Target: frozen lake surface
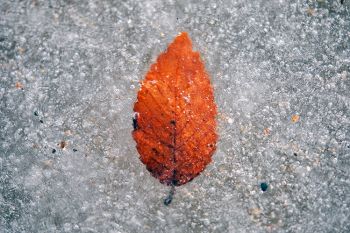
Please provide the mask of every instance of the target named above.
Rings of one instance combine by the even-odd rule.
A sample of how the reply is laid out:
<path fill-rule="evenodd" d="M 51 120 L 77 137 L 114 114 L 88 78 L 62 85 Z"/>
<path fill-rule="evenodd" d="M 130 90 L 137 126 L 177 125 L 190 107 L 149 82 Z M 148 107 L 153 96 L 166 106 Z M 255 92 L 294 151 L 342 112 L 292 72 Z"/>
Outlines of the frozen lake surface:
<path fill-rule="evenodd" d="M 131 1 L 93 0 L 85 1 L 57 0 L 0 0 L 0 233 L 35 232 L 180 232 L 350 232 L 350 1 L 323 0 L 307 1 L 284 0 L 180 1 L 169 0 Z M 178 188 L 171 206 L 164 206 L 163 200 L 170 190 L 152 177 L 140 161 L 131 135 L 133 108 L 140 81 L 156 58 L 180 31 L 188 31 L 196 50 L 200 52 L 212 81 L 218 108 L 219 142 L 212 162 L 202 174 L 189 183 Z"/>

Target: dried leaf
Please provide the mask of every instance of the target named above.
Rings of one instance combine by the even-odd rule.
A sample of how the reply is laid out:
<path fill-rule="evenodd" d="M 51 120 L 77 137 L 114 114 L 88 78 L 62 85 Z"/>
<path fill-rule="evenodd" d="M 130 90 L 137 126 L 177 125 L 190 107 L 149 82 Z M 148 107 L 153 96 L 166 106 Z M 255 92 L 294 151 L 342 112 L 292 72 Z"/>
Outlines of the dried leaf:
<path fill-rule="evenodd" d="M 212 87 L 207 73 L 198 52 L 192 51 L 192 43 L 187 33 L 183 32 L 170 44 L 166 52 L 159 55 L 156 63 L 152 65 L 141 85 L 134 108 L 135 113 L 133 137 L 137 143 L 137 148 L 141 160 L 154 177 L 158 178 L 160 182 L 168 185 L 177 186 L 187 183 L 195 177 L 211 162 L 211 158 L 216 148 L 217 135 L 216 130 L 216 118 L 217 112 Z"/>

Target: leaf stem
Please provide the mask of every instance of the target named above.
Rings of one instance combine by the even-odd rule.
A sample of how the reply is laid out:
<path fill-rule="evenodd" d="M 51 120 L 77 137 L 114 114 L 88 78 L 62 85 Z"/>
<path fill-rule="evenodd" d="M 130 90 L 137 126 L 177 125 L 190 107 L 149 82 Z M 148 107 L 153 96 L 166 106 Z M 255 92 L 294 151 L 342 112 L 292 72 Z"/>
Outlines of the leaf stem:
<path fill-rule="evenodd" d="M 175 185 L 173 184 L 171 184 L 171 188 L 168 195 L 164 200 L 164 203 L 167 207 L 172 201 L 173 197 L 175 193 Z"/>

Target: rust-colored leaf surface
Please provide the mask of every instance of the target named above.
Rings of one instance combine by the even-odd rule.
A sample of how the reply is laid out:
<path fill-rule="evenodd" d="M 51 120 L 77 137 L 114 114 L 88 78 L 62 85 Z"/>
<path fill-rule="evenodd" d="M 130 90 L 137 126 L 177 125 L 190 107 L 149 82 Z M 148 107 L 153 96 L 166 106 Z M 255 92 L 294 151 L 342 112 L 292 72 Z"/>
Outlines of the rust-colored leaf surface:
<path fill-rule="evenodd" d="M 195 177 L 211 162 L 211 158 L 216 148 L 217 135 L 216 130 L 216 116 L 217 112 L 212 87 L 207 73 L 198 53 L 192 50 L 192 43 L 187 33 L 183 32 L 170 44 L 166 52 L 160 54 L 155 64 L 152 65 L 141 85 L 134 108 L 135 113 L 133 137 L 137 143 L 137 148 L 141 160 L 154 177 L 158 178 L 160 182 L 168 185 L 177 186 L 185 184 Z"/>

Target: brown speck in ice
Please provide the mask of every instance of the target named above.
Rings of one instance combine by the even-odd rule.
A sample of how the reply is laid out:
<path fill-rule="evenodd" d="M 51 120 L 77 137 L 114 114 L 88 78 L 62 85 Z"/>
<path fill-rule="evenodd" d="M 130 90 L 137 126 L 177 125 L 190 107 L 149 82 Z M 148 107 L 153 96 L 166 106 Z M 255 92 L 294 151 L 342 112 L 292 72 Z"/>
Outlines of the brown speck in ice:
<path fill-rule="evenodd" d="M 298 122 L 300 120 L 300 116 L 296 114 L 292 116 L 291 121 L 294 123 Z"/>
<path fill-rule="evenodd" d="M 315 9 L 311 8 L 308 8 L 306 12 L 307 12 L 308 16 L 313 16 L 315 13 Z"/>
<path fill-rule="evenodd" d="M 21 55 L 25 53 L 26 50 L 22 47 L 21 47 L 17 49 L 19 50 L 18 51 Z"/>
<path fill-rule="evenodd" d="M 59 144 L 59 146 L 62 150 L 63 149 L 67 147 L 67 142 L 63 141 L 62 140 Z"/>
<path fill-rule="evenodd" d="M 15 86 L 17 90 L 18 89 L 22 89 L 23 91 L 24 87 L 23 84 L 20 82 L 16 82 Z"/>
<path fill-rule="evenodd" d="M 265 128 L 263 131 L 263 134 L 266 136 L 270 135 L 270 129 L 269 128 Z"/>

